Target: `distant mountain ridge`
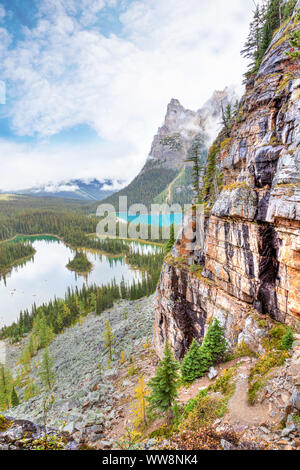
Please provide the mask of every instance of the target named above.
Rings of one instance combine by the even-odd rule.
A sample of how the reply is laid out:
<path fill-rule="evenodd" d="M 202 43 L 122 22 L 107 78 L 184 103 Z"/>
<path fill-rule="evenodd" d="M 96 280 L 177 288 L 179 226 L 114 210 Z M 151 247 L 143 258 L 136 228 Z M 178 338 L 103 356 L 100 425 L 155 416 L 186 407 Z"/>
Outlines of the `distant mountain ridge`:
<path fill-rule="evenodd" d="M 108 179 L 101 181 L 95 178 L 89 180 L 77 179 L 70 180 L 57 183 L 51 183 L 38 187 L 15 191 L 10 191 L 10 193 L 39 197 L 52 197 L 74 199 L 80 200 L 97 201 L 103 200 L 117 191 L 123 184 L 121 180 L 116 181 Z"/>
<path fill-rule="evenodd" d="M 222 107 L 232 102 L 237 98 L 232 88 L 226 88 L 222 91 L 215 91 L 210 99 L 197 111 L 185 109 L 178 100 L 173 98 L 168 105 L 164 122 L 154 137 L 148 157 L 142 170 L 130 184 L 108 198 L 105 202 L 112 204 L 117 210 L 119 196 L 128 196 L 128 206 L 138 203 L 143 204 L 149 207 L 153 203 L 178 203 L 182 204 L 191 202 L 193 197 L 191 171 L 190 164 L 186 163 L 188 152 L 195 138 L 201 134 L 208 144 L 216 134 L 221 122 Z"/>

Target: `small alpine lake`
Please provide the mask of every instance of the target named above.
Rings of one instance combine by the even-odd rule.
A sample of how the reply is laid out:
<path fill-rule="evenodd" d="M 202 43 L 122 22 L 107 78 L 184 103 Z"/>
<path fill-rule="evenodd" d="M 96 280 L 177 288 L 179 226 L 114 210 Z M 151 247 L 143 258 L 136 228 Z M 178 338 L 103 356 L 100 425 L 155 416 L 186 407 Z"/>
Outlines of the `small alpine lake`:
<path fill-rule="evenodd" d="M 88 285 L 95 284 L 99 286 L 108 284 L 114 280 L 118 285 L 123 279 L 129 285 L 142 279 L 142 273 L 138 270 L 126 263 L 126 256 L 121 255 L 115 256 L 85 249 L 88 260 L 94 265 L 91 272 L 83 276 L 69 270 L 66 266 L 69 261 L 73 259 L 75 251 L 58 238 L 44 235 L 46 236 L 16 237 L 11 243 L 21 240 L 31 242 L 36 252 L 34 256 L 20 265 L 12 268 L 10 272 L 4 276 L 0 276 L 0 328 L 4 325 L 8 326 L 18 319 L 20 311 L 30 310 L 34 303 L 38 306 L 55 298 L 64 298 L 68 288 L 82 287 L 84 283 Z M 161 249 L 159 246 L 136 241 L 128 241 L 132 251 L 144 254 L 154 253 Z"/>

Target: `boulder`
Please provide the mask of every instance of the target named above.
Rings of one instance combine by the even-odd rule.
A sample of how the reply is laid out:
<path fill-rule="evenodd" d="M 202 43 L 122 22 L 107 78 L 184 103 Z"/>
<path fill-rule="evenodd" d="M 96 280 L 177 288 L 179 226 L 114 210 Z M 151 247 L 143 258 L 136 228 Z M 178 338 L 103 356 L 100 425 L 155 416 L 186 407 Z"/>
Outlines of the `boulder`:
<path fill-rule="evenodd" d="M 215 379 L 218 375 L 218 371 L 213 367 L 212 366 L 209 370 L 208 374 L 208 378 L 211 380 Z"/>

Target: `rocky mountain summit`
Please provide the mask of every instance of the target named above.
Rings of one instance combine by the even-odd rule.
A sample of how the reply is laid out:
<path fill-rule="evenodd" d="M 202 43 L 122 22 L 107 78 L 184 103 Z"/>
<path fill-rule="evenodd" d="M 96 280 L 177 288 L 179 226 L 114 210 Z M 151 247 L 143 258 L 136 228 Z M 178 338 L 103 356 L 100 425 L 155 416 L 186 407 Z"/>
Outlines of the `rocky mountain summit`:
<path fill-rule="evenodd" d="M 193 196 L 190 164 L 186 163 L 188 152 L 197 136 L 202 136 L 204 144 L 204 151 L 202 156 L 203 164 L 205 164 L 207 147 L 212 133 L 216 131 L 220 126 L 222 111 L 230 101 L 232 103 L 237 99 L 233 88 L 226 88 L 222 91 L 216 91 L 199 111 L 186 110 L 177 99 L 172 99 L 168 105 L 164 123 L 159 129 L 153 140 L 150 151 L 145 164 L 138 176 L 125 188 L 107 199 L 108 203 L 117 204 L 119 196 L 127 196 L 129 205 L 135 203 L 142 203 L 149 207 L 151 203 L 190 203 Z"/>
<path fill-rule="evenodd" d="M 153 141 L 150 152 L 142 172 L 143 173 L 150 169 L 157 168 L 167 168 L 173 170 L 181 169 L 186 166 L 186 160 L 188 151 L 194 139 L 201 133 L 206 140 L 208 145 L 209 136 L 207 134 L 210 130 L 212 126 L 216 127 L 220 126 L 222 107 L 225 109 L 228 102 L 233 102 L 235 97 L 234 90 L 227 87 L 222 91 L 215 91 L 210 99 L 206 102 L 202 108 L 197 111 L 192 111 L 184 108 L 177 99 L 172 99 L 168 105 L 164 123 L 159 129 Z"/>

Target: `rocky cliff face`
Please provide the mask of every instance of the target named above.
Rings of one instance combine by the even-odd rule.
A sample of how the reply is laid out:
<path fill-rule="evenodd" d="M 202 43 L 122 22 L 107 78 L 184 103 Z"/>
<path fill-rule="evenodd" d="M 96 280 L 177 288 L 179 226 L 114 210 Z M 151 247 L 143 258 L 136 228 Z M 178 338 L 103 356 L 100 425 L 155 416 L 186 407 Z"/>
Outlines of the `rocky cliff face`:
<path fill-rule="evenodd" d="M 223 175 L 223 188 L 210 210 L 204 217 L 203 245 L 192 251 L 185 237 L 180 238 L 164 265 L 158 290 L 154 338 L 157 352 L 161 355 L 165 340 L 169 339 L 177 357 L 181 359 L 195 336 L 200 342 L 208 322 L 213 316 L 219 318 L 225 326 L 228 340 L 232 346 L 243 341 L 258 349 L 260 336 L 259 319 L 267 317 L 299 327 L 300 323 L 300 83 L 299 60 L 290 60 L 286 53 L 290 49 L 289 42 L 291 32 L 300 27 L 296 13 L 276 34 L 267 52 L 256 77 L 248 81 L 245 94 L 241 101 L 237 115 L 231 129 L 230 137 L 221 143 L 218 159 Z M 195 218 L 189 225 L 189 230 L 200 221 Z M 197 268 L 189 266 L 194 263 L 203 265 Z"/>

